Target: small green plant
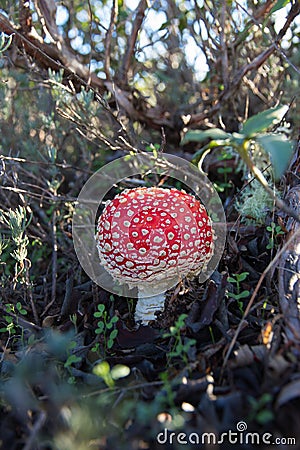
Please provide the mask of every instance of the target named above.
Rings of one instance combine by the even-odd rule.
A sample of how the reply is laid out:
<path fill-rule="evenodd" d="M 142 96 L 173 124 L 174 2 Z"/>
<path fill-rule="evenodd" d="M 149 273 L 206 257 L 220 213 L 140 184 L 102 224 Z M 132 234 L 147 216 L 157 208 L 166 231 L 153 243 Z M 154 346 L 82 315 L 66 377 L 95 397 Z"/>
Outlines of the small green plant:
<path fill-rule="evenodd" d="M 256 167 L 251 157 L 251 151 L 258 152 L 263 151 L 270 155 L 274 171 L 274 176 L 275 180 L 279 180 L 287 167 L 293 151 L 292 143 L 287 140 L 284 134 L 267 132 L 273 126 L 279 124 L 288 110 L 288 106 L 282 105 L 258 113 L 245 121 L 239 133 L 228 133 L 221 129 L 217 128 L 213 128 L 206 130 L 191 130 L 187 132 L 183 139 L 182 144 L 191 141 L 202 142 L 208 139 L 211 141 L 201 150 L 208 151 L 213 148 L 218 147 L 222 148 L 229 146 L 239 154 L 250 170 L 260 183 L 268 188 L 268 184 L 263 174 L 258 167 Z"/>
<path fill-rule="evenodd" d="M 118 316 L 114 316 L 111 318 L 108 317 L 108 313 L 105 309 L 105 305 L 101 304 L 98 304 L 96 313 L 94 311 L 94 317 L 98 319 L 97 326 L 95 333 L 98 335 L 102 335 L 104 344 L 104 350 L 105 352 L 113 347 L 116 338 L 118 334 L 118 330 L 112 327 L 119 321 Z M 98 342 L 92 349 L 93 352 L 98 352 L 100 347 Z"/>
<path fill-rule="evenodd" d="M 168 354 L 168 359 L 178 358 L 182 358 L 182 359 L 186 365 L 188 362 L 188 354 L 191 347 L 196 344 L 196 339 L 184 339 L 181 333 L 185 328 L 185 321 L 187 317 L 187 314 L 181 314 L 178 318 L 174 325 L 170 328 L 169 332 L 163 334 L 163 338 L 172 338 L 173 343 L 172 349 Z"/>
<path fill-rule="evenodd" d="M 269 422 L 274 419 L 274 415 L 271 410 L 270 405 L 273 399 L 270 393 L 264 393 L 260 398 L 256 399 L 252 397 L 249 397 L 249 402 L 251 407 L 251 411 L 249 415 L 248 421 L 251 422 L 254 420 L 261 425 L 265 425 Z"/>
<path fill-rule="evenodd" d="M 234 153 L 230 147 L 226 147 L 222 148 L 220 153 L 217 157 L 218 160 L 222 162 L 222 167 L 218 167 L 216 172 L 222 176 L 223 176 L 223 181 L 216 181 L 214 185 L 217 191 L 222 193 L 223 192 L 232 187 L 232 185 L 229 181 L 229 175 L 233 173 L 233 169 L 232 167 L 227 165 L 227 161 L 231 160 L 234 156 Z M 201 164 L 199 160 L 199 165 Z"/>
<path fill-rule="evenodd" d="M 236 293 L 231 292 L 227 292 L 228 297 L 230 297 L 236 300 L 239 308 L 242 314 L 244 313 L 244 306 L 242 301 L 240 300 L 247 298 L 250 294 L 251 293 L 247 290 L 241 290 L 241 282 L 245 280 L 249 274 L 249 272 L 243 272 L 239 274 L 233 274 L 232 277 L 227 277 L 227 281 L 235 286 L 236 292 Z"/>
<path fill-rule="evenodd" d="M 64 364 L 64 368 L 68 368 L 74 364 L 81 362 L 82 358 L 82 357 L 76 355 L 73 351 L 75 349 L 76 349 L 77 344 L 76 341 L 72 340 L 67 346 L 67 355 L 68 353 L 67 359 Z"/>
<path fill-rule="evenodd" d="M 281 227 L 280 225 L 276 225 L 273 221 L 269 226 L 266 227 L 266 230 L 270 233 L 269 242 L 266 247 L 268 249 L 273 250 L 275 247 L 276 249 L 277 241 L 279 236 L 284 234 L 284 232 Z"/>
<path fill-rule="evenodd" d="M 76 334 L 78 330 L 77 329 L 77 314 L 75 313 L 69 316 L 70 320 L 74 326 L 75 332 Z"/>
<path fill-rule="evenodd" d="M 26 209 L 20 206 L 14 210 L 10 209 L 8 212 L 0 210 L 0 222 L 6 225 L 9 229 L 7 233 L 9 233 L 9 236 L 5 241 L 2 236 L 0 246 L 1 247 L 0 254 L 1 262 L 4 262 L 6 270 L 9 270 L 10 266 L 9 259 L 10 256 L 16 261 L 14 265 L 14 282 L 19 281 L 24 282 L 24 272 L 26 268 L 27 254 L 27 249 L 29 242 L 29 240 L 26 234 L 26 229 L 29 225 L 31 221 L 31 216 L 28 220 L 26 217 Z"/>
<path fill-rule="evenodd" d="M 5 310 L 7 314 L 3 316 L 3 319 L 6 323 L 6 325 L 0 329 L 0 333 L 8 333 L 9 337 L 10 337 L 17 334 L 18 328 L 21 333 L 22 338 L 23 336 L 23 327 L 21 327 L 18 323 L 18 315 L 22 315 L 23 316 L 27 315 L 27 311 L 25 310 L 20 302 L 17 302 L 16 305 L 10 304 L 6 304 L 5 306 Z"/>
<path fill-rule="evenodd" d="M 273 179 L 278 182 L 287 168 L 293 152 L 293 144 L 286 137 L 284 133 L 276 133 L 272 132 L 272 128 L 280 123 L 283 119 L 289 108 L 287 105 L 280 105 L 259 113 L 251 117 L 245 121 L 239 132 L 228 133 L 220 128 L 213 128 L 205 130 L 189 130 L 182 140 L 182 144 L 192 141 L 200 143 L 209 140 L 211 141 L 201 149 L 205 154 L 214 148 L 221 148 L 231 147 L 241 158 L 252 174 L 264 188 L 269 195 L 274 201 L 277 207 L 286 211 L 293 215 L 293 213 L 281 199 L 276 194 L 272 186 L 270 186 L 261 169 L 256 163 L 257 158 L 262 152 L 270 158 L 272 164 L 273 174 Z"/>
<path fill-rule="evenodd" d="M 110 388 L 114 388 L 115 384 L 115 381 L 121 378 L 128 376 L 130 372 L 130 368 L 127 366 L 120 364 L 115 365 L 112 369 L 107 361 L 103 361 L 99 363 L 93 368 L 93 373 L 99 377 L 103 379 L 104 383 Z"/>

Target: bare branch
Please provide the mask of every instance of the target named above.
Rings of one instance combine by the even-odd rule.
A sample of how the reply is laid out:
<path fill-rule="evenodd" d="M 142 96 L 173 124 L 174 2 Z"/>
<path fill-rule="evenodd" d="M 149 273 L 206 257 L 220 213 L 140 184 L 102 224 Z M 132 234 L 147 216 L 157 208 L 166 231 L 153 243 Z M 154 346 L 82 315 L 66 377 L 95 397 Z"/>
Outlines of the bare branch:
<path fill-rule="evenodd" d="M 138 34 L 145 16 L 145 12 L 147 7 L 147 0 L 141 0 L 138 6 L 134 22 L 133 21 L 132 32 L 128 40 L 127 48 L 123 60 L 120 74 L 119 79 L 122 84 L 126 85 L 128 81 L 128 73 L 130 66 L 135 47 Z"/>
<path fill-rule="evenodd" d="M 113 0 L 113 3 L 111 9 L 111 13 L 110 24 L 106 34 L 105 41 L 105 55 L 104 68 L 107 80 L 111 80 L 110 71 L 110 64 L 111 48 L 111 44 L 112 36 L 115 25 L 117 21 L 118 13 L 118 0 Z"/>

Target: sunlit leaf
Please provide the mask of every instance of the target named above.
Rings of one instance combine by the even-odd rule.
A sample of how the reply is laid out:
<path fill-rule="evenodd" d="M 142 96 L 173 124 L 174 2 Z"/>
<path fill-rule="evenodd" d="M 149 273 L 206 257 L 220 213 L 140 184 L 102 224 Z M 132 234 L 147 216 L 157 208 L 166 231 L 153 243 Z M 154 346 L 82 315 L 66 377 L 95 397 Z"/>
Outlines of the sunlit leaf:
<path fill-rule="evenodd" d="M 257 140 L 263 149 L 270 154 L 272 165 L 274 170 L 274 174 L 275 180 L 279 180 L 287 168 L 290 160 L 293 153 L 293 146 L 291 142 L 287 140 L 285 136 L 281 134 L 275 134 L 274 133 L 270 134 L 262 135 L 257 137 Z"/>
<path fill-rule="evenodd" d="M 211 128 L 213 129 L 201 130 L 191 130 L 186 133 L 181 142 L 183 144 L 184 144 L 191 141 L 198 142 L 202 142 L 208 139 L 219 140 L 224 141 L 230 139 L 231 135 L 222 130 L 218 128 Z"/>
<path fill-rule="evenodd" d="M 117 379 L 123 378 L 129 375 L 130 371 L 130 369 L 128 366 L 120 364 L 116 364 L 111 370 L 111 375 L 114 380 L 119 380 Z"/>
<path fill-rule="evenodd" d="M 93 373 L 98 376 L 102 378 L 106 378 L 109 374 L 110 372 L 110 367 L 108 362 L 106 361 L 102 361 L 102 362 L 96 365 L 93 369 Z"/>
<path fill-rule="evenodd" d="M 288 106 L 284 105 L 280 105 L 280 106 L 273 108 L 267 110 L 259 113 L 249 118 L 244 124 L 242 128 L 241 132 L 249 138 L 254 136 L 259 133 L 263 132 L 267 130 L 272 126 L 280 122 L 288 110 Z"/>
<path fill-rule="evenodd" d="M 270 12 L 270 14 L 271 14 L 281 9 L 287 5 L 289 2 L 290 4 L 290 0 L 277 0 L 276 4 L 273 7 Z"/>

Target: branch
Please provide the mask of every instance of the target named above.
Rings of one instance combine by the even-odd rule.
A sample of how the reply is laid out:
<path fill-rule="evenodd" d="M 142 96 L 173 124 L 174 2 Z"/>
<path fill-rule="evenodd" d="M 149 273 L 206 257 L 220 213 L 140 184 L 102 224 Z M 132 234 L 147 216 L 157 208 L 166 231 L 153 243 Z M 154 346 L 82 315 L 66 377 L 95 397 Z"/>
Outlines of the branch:
<path fill-rule="evenodd" d="M 132 32 L 129 38 L 127 47 L 122 64 L 119 79 L 125 86 L 128 82 L 128 74 L 131 62 L 135 47 L 138 34 L 145 16 L 145 11 L 147 7 L 147 0 L 141 0 L 138 6 L 134 22 L 133 23 Z"/>
<path fill-rule="evenodd" d="M 20 25 L 23 31 L 27 33 L 31 32 L 32 24 L 32 18 L 30 10 L 30 6 L 29 1 L 25 0 L 21 0 L 19 6 L 19 17 Z"/>
<path fill-rule="evenodd" d="M 56 5 L 54 0 L 35 0 L 34 2 L 36 10 L 41 22 L 44 32 L 51 42 L 55 43 L 61 40 L 56 22 Z"/>
<path fill-rule="evenodd" d="M 64 70 L 65 76 L 72 80 L 76 86 L 81 85 L 86 85 L 88 80 L 91 78 L 93 88 L 98 90 L 102 94 L 105 90 L 104 82 L 94 74 L 90 73 L 89 69 L 79 62 L 73 54 L 68 50 L 66 56 L 55 44 L 45 44 L 42 39 L 33 28 L 30 33 L 24 33 L 20 27 L 12 25 L 8 19 L 4 15 L 0 13 L 0 31 L 1 31 L 8 35 L 14 35 L 14 44 L 22 50 L 25 50 L 26 54 L 33 58 L 37 65 L 41 68 L 46 70 L 51 69 L 55 71 Z"/>
<path fill-rule="evenodd" d="M 255 58 L 249 63 L 241 67 L 234 77 L 228 88 L 223 91 L 216 102 L 214 106 L 207 111 L 205 111 L 192 115 L 188 125 L 193 125 L 201 123 L 206 117 L 211 117 L 218 112 L 221 107 L 222 102 L 227 101 L 232 96 L 247 73 L 254 70 L 258 70 L 273 53 L 277 51 L 278 45 L 286 33 L 292 22 L 298 15 L 300 11 L 300 4 L 298 1 L 294 3 L 288 15 L 285 23 L 283 27 L 279 32 L 274 42 L 263 52 Z"/>
<path fill-rule="evenodd" d="M 107 80 L 110 80 L 110 62 L 111 46 L 111 42 L 113 31 L 114 28 L 117 21 L 118 13 L 118 0 L 113 0 L 113 3 L 111 9 L 111 16 L 110 23 L 105 39 L 105 55 L 104 68 Z"/>

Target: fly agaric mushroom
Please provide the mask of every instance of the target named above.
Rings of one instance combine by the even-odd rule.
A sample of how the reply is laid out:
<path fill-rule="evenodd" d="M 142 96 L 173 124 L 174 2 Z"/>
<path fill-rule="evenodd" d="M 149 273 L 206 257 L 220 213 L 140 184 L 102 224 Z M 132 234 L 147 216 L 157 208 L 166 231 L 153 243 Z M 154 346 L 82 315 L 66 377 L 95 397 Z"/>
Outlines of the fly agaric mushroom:
<path fill-rule="evenodd" d="M 214 247 L 212 224 L 204 206 L 193 196 L 174 188 L 168 189 L 153 187 L 149 188 L 142 187 L 125 190 L 107 203 L 103 212 L 98 221 L 96 239 L 101 264 L 115 280 L 121 284 L 127 283 L 130 288 L 138 287 L 138 300 L 135 313 L 135 321 L 147 325 L 150 321 L 155 319 L 155 313 L 164 309 L 165 291 L 176 284 L 185 276 L 192 277 L 200 273 L 206 266 L 212 256 Z"/>

